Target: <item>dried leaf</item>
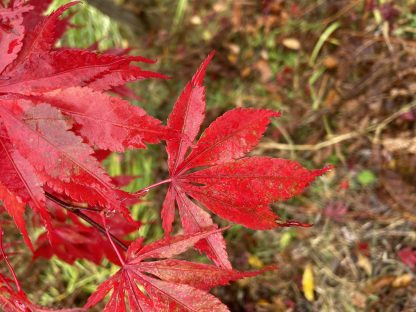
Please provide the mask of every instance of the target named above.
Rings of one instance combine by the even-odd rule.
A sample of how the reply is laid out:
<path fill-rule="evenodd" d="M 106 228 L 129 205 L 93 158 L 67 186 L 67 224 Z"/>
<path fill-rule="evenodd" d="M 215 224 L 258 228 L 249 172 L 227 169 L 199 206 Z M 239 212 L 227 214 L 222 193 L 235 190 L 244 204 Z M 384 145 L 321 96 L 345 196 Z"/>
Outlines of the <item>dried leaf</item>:
<path fill-rule="evenodd" d="M 412 154 L 416 154 L 416 137 L 412 138 L 385 138 L 382 140 L 382 144 L 386 150 L 393 153 L 394 152 L 406 152 Z"/>
<path fill-rule="evenodd" d="M 413 279 L 413 276 L 410 274 L 404 274 L 402 275 L 397 277 L 393 280 L 392 285 L 393 287 L 398 288 L 405 287 L 409 286 Z"/>
<path fill-rule="evenodd" d="M 370 261 L 369 258 L 360 253 L 358 255 L 358 260 L 357 265 L 365 271 L 368 276 L 371 276 L 372 272 L 372 266 Z"/>
<path fill-rule="evenodd" d="M 313 268 L 311 264 L 307 264 L 304 270 L 302 278 L 302 282 L 303 292 L 306 299 L 311 302 L 315 300 L 315 297 L 314 292 L 315 286 Z"/>
<path fill-rule="evenodd" d="M 301 48 L 301 44 L 298 39 L 294 38 L 285 38 L 284 40 L 283 38 L 282 44 L 287 48 L 293 50 L 299 50 Z"/>

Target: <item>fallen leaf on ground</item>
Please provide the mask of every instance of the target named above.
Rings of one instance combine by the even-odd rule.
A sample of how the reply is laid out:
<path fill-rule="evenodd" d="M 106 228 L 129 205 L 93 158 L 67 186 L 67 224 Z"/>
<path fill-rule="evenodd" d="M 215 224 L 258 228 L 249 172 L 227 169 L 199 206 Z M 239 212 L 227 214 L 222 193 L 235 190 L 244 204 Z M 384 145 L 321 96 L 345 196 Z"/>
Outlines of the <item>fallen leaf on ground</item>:
<path fill-rule="evenodd" d="M 314 291 L 315 286 L 314 279 L 313 269 L 311 264 L 307 264 L 304 271 L 302 278 L 302 282 L 303 290 L 305 297 L 308 301 L 313 301 L 315 300 Z"/>

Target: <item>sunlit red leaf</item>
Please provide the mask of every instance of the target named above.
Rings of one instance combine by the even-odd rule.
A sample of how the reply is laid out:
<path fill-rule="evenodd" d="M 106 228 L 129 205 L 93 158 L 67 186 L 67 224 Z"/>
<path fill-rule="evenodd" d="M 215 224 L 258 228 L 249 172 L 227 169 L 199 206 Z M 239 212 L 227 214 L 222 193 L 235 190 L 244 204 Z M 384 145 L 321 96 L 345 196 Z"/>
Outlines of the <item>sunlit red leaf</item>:
<path fill-rule="evenodd" d="M 267 128 L 271 118 L 281 116 L 276 112 L 264 109 L 238 108 L 227 112 L 212 123 L 203 133 L 196 144 L 194 141 L 205 116 L 205 96 L 202 84 L 206 68 L 213 55 L 211 52 L 182 92 L 177 101 L 168 120 L 168 125 L 181 134 L 178 140 L 169 141 L 166 148 L 169 158 L 170 186 L 163 205 L 162 213 L 163 227 L 167 236 L 171 232 L 175 208 L 178 207 L 182 224 L 187 233 L 199 232 L 205 227 L 213 224 L 210 216 L 191 200 L 189 196 L 216 214 L 226 219 L 254 229 L 271 229 L 278 226 L 303 225 L 297 222 L 277 223 L 278 218 L 268 206 L 273 202 L 287 200 L 299 194 L 318 176 L 326 172 L 329 168 L 318 170 L 307 170 L 297 163 L 292 161 L 267 157 L 246 157 L 259 142 Z M 197 244 L 197 248 L 205 253 L 218 265 L 224 268 L 230 267 L 223 239 L 218 234 Z"/>
<path fill-rule="evenodd" d="M 89 88 L 83 88 L 75 87 L 46 93 L 36 98 L 39 101 L 45 101 L 60 109 L 62 113 L 73 118 L 76 123 L 80 125 L 79 133 L 91 144 L 101 149 L 105 149 L 122 152 L 127 148 L 144 148 L 146 143 L 158 143 L 163 138 L 169 137 L 169 131 L 162 125 L 160 121 L 146 114 L 144 110 L 139 107 L 134 106 L 123 100 L 103 93 L 97 92 Z"/>
<path fill-rule="evenodd" d="M 129 56 L 126 50 L 116 53 L 99 53 L 86 50 L 56 48 L 55 44 L 69 25 L 71 14 L 61 15 L 79 2 L 69 2 L 48 16 L 43 14 L 51 1 L 30 0 L 26 1 L 11 1 L 0 7 L 0 112 L 1 142 L 0 153 L 4 160 L 0 166 L 4 173 L 0 178 L 2 187 L 1 198 L 7 211 L 11 215 L 21 231 L 27 244 L 31 246 L 24 220 L 25 206 L 29 205 L 44 221 L 51 232 L 51 218 L 45 204 L 45 192 L 56 194 L 69 202 L 82 203 L 120 212 L 131 222 L 126 206 L 134 202 L 132 197 L 122 191 L 117 190 L 97 159 L 94 150 L 103 149 L 122 151 L 128 148 L 144 148 L 146 143 L 156 143 L 173 135 L 156 119 L 146 114 L 143 109 L 131 105 L 121 99 L 109 96 L 101 92 L 116 87 L 122 87 L 126 82 L 148 78 L 165 78 L 160 74 L 140 69 L 135 62 L 153 63 L 153 61 L 140 56 Z"/>

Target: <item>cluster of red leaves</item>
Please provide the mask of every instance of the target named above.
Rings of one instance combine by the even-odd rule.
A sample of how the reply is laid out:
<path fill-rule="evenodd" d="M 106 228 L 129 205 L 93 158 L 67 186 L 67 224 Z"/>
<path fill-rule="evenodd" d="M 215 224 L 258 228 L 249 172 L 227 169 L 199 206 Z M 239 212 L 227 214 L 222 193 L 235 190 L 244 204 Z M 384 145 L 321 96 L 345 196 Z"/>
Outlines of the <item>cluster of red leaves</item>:
<path fill-rule="evenodd" d="M 194 144 L 205 115 L 205 90 L 203 82 L 206 69 L 213 56 L 212 52 L 181 93 L 165 126 L 142 109 L 106 92 L 112 91 L 122 96 L 132 94 L 124 85 L 129 82 L 149 78 L 165 78 L 160 74 L 140 69 L 135 62 L 153 63 L 147 58 L 127 55 L 129 51 L 110 51 L 106 53 L 68 48 L 56 48 L 55 44 L 69 25 L 69 16 L 61 18 L 62 13 L 77 2 L 68 3 L 47 17 L 42 15 L 51 0 L 13 0 L 0 4 L 0 198 L 6 211 L 13 219 L 35 257 L 50 257 L 55 255 L 72 264 L 77 259 L 86 259 L 98 264 L 104 256 L 121 266 L 120 271 L 101 285 L 84 306 L 89 309 L 113 290 L 105 311 L 201 311 L 228 311 L 222 303 L 207 292 L 211 288 L 237 279 L 256 275 L 260 272 L 241 273 L 232 269 L 221 232 L 201 205 L 224 219 L 255 229 L 270 229 L 297 223 L 277 223 L 278 218 L 269 207 L 272 202 L 288 199 L 300 193 L 318 176 L 329 169 L 309 171 L 293 161 L 267 157 L 247 157 L 248 153 L 257 145 L 272 118 L 280 114 L 269 110 L 240 108 L 229 111 L 212 123 Z M 161 214 L 165 233 L 164 239 L 145 246 L 138 240 L 131 243 L 121 239 L 141 226 L 129 216 L 128 204 L 145 194 L 152 186 L 133 194 L 128 194 L 118 189 L 116 180 L 110 178 L 100 164 L 100 154 L 143 148 L 149 143 L 157 143 L 166 140 L 170 178 L 156 184 L 170 183 Z M 9 279 L 0 275 L 0 303 L 6 311 L 43 311 L 28 301 L 16 280 L 14 289 Z M 27 205 L 33 209 L 35 218 L 40 218 L 48 231 L 37 238 L 36 249 L 30 240 L 24 216 Z M 215 266 L 170 259 L 193 246 L 210 257 Z M 176 207 L 186 235 L 171 236 Z M 80 216 L 93 226 L 88 226 L 79 220 Z M 114 243 L 115 236 L 120 237 L 118 248 Z"/>
<path fill-rule="evenodd" d="M 95 148 L 113 151 L 123 151 L 127 148 L 143 148 L 145 143 L 157 143 L 168 133 L 160 121 L 146 114 L 141 108 L 130 105 L 127 101 L 109 95 L 102 92 L 129 81 L 159 76 L 131 64 L 136 61 L 151 62 L 141 57 L 99 53 L 76 49 L 54 48 L 54 44 L 69 23 L 66 19 L 60 20 L 59 16 L 75 2 L 67 4 L 49 16 L 43 18 L 38 10 L 33 10 L 39 2 L 11 1 L 7 8 L 2 8 L 1 23 L 6 30 L 1 33 L 2 56 L 0 66 L 2 70 L 0 77 L 0 138 L 1 170 L 4 174 L 0 178 L 0 190 L 6 208 L 13 217 L 24 236 L 26 243 L 31 246 L 23 219 L 25 205 L 29 204 L 42 218 L 48 229 L 51 230 L 51 218 L 46 209 L 45 191 L 69 200 L 127 213 L 122 200 L 126 195 L 115 188 L 111 180 L 93 155 Z M 37 22 L 31 32 L 25 31 L 36 18 Z"/>

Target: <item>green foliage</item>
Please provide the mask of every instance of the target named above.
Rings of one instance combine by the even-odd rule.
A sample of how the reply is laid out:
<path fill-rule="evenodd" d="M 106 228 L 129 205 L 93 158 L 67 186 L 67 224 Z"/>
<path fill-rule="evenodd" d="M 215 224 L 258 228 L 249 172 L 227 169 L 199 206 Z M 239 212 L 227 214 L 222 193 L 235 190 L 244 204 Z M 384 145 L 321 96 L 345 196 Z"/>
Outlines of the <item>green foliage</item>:
<path fill-rule="evenodd" d="M 361 170 L 357 175 L 357 180 L 360 185 L 364 187 L 370 186 L 376 182 L 377 178 L 373 171 L 369 170 Z"/>

